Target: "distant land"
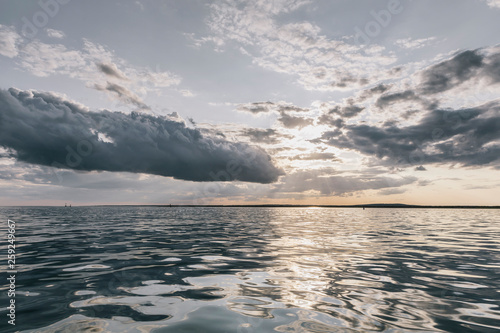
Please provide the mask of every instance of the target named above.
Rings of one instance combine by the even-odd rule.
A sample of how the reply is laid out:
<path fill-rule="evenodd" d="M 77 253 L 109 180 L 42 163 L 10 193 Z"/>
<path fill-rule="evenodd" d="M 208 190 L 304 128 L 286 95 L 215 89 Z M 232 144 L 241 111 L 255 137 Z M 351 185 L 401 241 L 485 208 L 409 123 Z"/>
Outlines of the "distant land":
<path fill-rule="evenodd" d="M 467 205 L 411 205 L 396 203 L 378 203 L 376 204 L 368 204 L 346 205 L 307 205 L 285 204 L 272 204 L 250 205 L 194 205 L 162 204 L 144 205 L 146 204 L 130 205 L 90 205 L 88 206 L 111 207 L 115 206 L 138 207 L 229 207 L 250 207 L 273 208 L 311 208 L 315 207 L 320 208 L 425 208 L 458 209 L 500 209 L 500 206 L 489 206 Z M 79 207 L 85 206 L 83 205 Z"/>
<path fill-rule="evenodd" d="M 428 208 L 443 209 L 500 209 L 500 206 L 461 205 L 414 205 L 395 203 L 355 204 L 357 205 L 324 205 L 290 204 L 271 204 L 225 205 L 209 204 L 205 205 L 199 204 L 109 204 L 87 205 L 80 205 L 72 203 L 72 207 L 68 204 L 68 208 L 77 207 L 173 207 L 220 207 L 224 208 L 239 207 L 272 208 L 351 208 L 423 208 L 430 209 Z M 65 206 L 53 205 L 48 205 L 18 206 L 14 205 L 10 206 L 4 206 L 0 205 L 0 207 L 63 207 Z"/>

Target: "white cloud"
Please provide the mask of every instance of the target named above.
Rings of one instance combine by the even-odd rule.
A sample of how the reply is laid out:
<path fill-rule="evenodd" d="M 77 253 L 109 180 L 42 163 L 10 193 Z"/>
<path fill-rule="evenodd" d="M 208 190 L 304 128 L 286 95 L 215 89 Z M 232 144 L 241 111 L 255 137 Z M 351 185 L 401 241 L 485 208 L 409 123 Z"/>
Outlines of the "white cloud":
<path fill-rule="evenodd" d="M 135 1 L 135 4 L 139 7 L 141 11 L 144 11 L 144 5 L 139 1 Z"/>
<path fill-rule="evenodd" d="M 421 48 L 427 45 L 432 41 L 433 41 L 437 38 L 434 37 L 428 37 L 430 38 L 413 39 L 411 38 L 399 39 L 395 42 L 399 47 L 407 49 L 416 49 Z"/>
<path fill-rule="evenodd" d="M 493 8 L 500 8 L 500 0 L 484 0 L 487 2 L 488 6 L 492 7 Z"/>
<path fill-rule="evenodd" d="M 310 22 L 304 22 L 281 24 L 277 19 L 278 14 L 282 18 L 284 14 L 290 13 L 309 2 L 301 1 L 262 1 L 252 2 L 247 1 L 219 2 L 210 5 L 211 13 L 207 23 L 212 32 L 210 36 L 195 40 L 196 44 L 211 42 L 215 44 L 216 49 L 220 50 L 231 43 L 239 44 L 237 48 L 240 52 L 250 54 L 254 63 L 266 69 L 281 73 L 293 75 L 302 86 L 309 90 L 329 91 L 334 90 L 348 90 L 364 86 L 371 82 L 391 77 L 386 68 L 394 63 L 396 58 L 386 53 L 384 47 L 374 44 L 364 47 L 347 43 L 340 39 L 331 39 L 321 33 L 321 29 L 316 25 Z"/>
<path fill-rule="evenodd" d="M 61 39 L 65 37 L 65 33 L 59 30 L 51 29 L 50 28 L 46 30 L 48 37 L 59 39 Z"/>
<path fill-rule="evenodd" d="M 187 97 L 191 97 L 195 96 L 195 94 L 189 90 L 185 89 L 183 89 L 179 91 L 182 95 L 182 96 Z"/>
<path fill-rule="evenodd" d="M 17 45 L 21 39 L 21 36 L 11 27 L 5 26 L 0 24 L 0 55 L 2 55 L 10 58 L 17 57 L 18 53 Z"/>
<path fill-rule="evenodd" d="M 114 52 L 101 45 L 84 39 L 82 49 L 72 49 L 60 43 L 45 43 L 38 40 L 25 40 L 13 28 L 0 25 L 0 54 L 14 59 L 20 67 L 36 76 L 45 77 L 56 75 L 62 75 L 85 82 L 86 86 L 108 93 L 111 97 L 134 106 L 141 105 L 141 109 L 148 106 L 142 101 L 148 93 L 160 93 L 160 88 L 172 87 L 178 85 L 181 80 L 179 76 L 167 71 L 153 71 L 147 68 L 134 66 L 123 59 L 116 56 Z M 47 34 L 52 37 L 60 38 L 62 32 L 47 28 Z M 192 94 L 187 89 L 178 92 L 184 96 Z M 107 87 L 117 87 L 117 82 L 120 82 L 119 89 L 103 89 Z M 118 90 L 127 94 L 116 93 Z M 139 98 L 133 91 L 142 96 Z"/>

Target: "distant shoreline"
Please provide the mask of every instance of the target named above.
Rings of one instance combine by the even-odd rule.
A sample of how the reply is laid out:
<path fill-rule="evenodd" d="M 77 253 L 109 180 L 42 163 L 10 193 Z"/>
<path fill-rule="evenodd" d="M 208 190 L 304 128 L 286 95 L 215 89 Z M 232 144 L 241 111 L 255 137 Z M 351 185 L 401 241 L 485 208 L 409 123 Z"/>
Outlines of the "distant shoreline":
<path fill-rule="evenodd" d="M 314 205 L 274 204 L 252 205 L 172 205 L 166 205 L 97 205 L 100 206 L 124 206 L 135 207 L 133 206 L 142 207 L 181 207 L 208 207 L 235 208 L 253 207 L 258 208 L 431 208 L 464 209 L 500 209 L 500 206 L 447 206 L 415 205 L 393 204 L 379 204 L 357 205 Z"/>
<path fill-rule="evenodd" d="M 190 208 L 194 207 L 207 208 L 246 208 L 244 207 L 253 208 L 412 208 L 435 209 L 500 209 L 500 206 L 484 206 L 472 205 L 468 206 L 464 205 L 417 205 L 395 204 L 382 204 L 350 205 L 306 205 L 284 204 L 273 204 L 251 205 L 199 205 L 157 204 L 136 204 L 138 205 L 133 204 L 129 205 L 73 205 L 73 207 L 67 207 L 65 208 L 90 207 L 153 207 L 176 208 L 183 207 Z M 57 206 L 54 205 L 50 206 L 0 206 L 1 207 L 65 207 L 63 206 Z"/>

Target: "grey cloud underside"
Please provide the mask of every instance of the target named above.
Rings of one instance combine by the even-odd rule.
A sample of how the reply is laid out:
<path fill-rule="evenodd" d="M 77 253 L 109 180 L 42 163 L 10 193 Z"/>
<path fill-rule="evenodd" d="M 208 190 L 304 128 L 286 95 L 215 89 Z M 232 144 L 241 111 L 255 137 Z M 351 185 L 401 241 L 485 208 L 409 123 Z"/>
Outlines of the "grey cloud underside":
<path fill-rule="evenodd" d="M 254 114 L 274 112 L 275 111 L 279 113 L 288 112 L 306 112 L 311 110 L 307 108 L 303 108 L 293 105 L 280 103 L 276 103 L 268 101 L 266 102 L 256 102 L 238 105 L 237 110 L 240 111 L 249 112 Z"/>
<path fill-rule="evenodd" d="M 474 80 L 487 80 L 489 84 L 495 84 L 500 82 L 500 53 L 484 54 L 483 50 L 468 50 L 457 54 L 451 58 L 429 67 L 420 72 L 420 83 L 413 88 L 401 91 L 387 93 L 378 97 L 375 104 L 378 108 L 383 108 L 390 105 L 401 102 L 418 102 L 426 109 L 430 110 L 438 108 L 438 101 L 434 99 L 437 94 L 445 92 L 460 86 L 467 81 Z M 391 89 L 389 85 L 381 84 L 373 88 L 364 91 L 360 98 L 362 100 L 377 94 L 382 94 Z"/>
<path fill-rule="evenodd" d="M 379 97 L 376 102 L 376 106 L 383 109 L 383 108 L 396 103 L 405 102 L 417 102 L 425 109 L 430 110 L 434 109 L 438 107 L 438 101 L 426 98 L 422 95 L 418 95 L 415 91 L 411 90 L 407 90 L 399 92 L 385 94 Z"/>
<path fill-rule="evenodd" d="M 302 170 L 288 175 L 283 179 L 283 183 L 273 185 L 273 190 L 282 193 L 290 193 L 305 192 L 311 190 L 317 190 L 323 195 L 334 195 L 343 196 L 351 194 L 358 191 L 396 188 L 415 183 L 418 179 L 415 177 L 397 177 L 367 176 L 357 176 L 344 174 L 340 172 L 336 172 L 327 168 L 326 170 Z"/>
<path fill-rule="evenodd" d="M 106 86 L 97 84 L 93 85 L 96 90 L 105 91 L 109 92 L 115 95 L 118 99 L 127 104 L 131 104 L 137 106 L 139 109 L 150 110 L 150 107 L 143 102 L 141 98 L 125 87 L 115 83 L 107 82 Z"/>
<path fill-rule="evenodd" d="M 97 63 L 96 65 L 101 72 L 109 76 L 122 80 L 128 80 L 128 78 L 117 68 L 115 64 L 101 63 Z"/>
<path fill-rule="evenodd" d="M 289 128 L 302 128 L 313 124 L 313 119 L 302 117 L 289 115 L 284 112 L 280 112 L 281 117 L 277 119 L 282 123 L 284 127 Z"/>
<path fill-rule="evenodd" d="M 298 155 L 288 158 L 291 160 L 322 160 L 337 161 L 341 161 L 335 154 L 331 153 L 324 153 L 317 152 L 313 153 L 300 155 Z"/>
<path fill-rule="evenodd" d="M 8 149 L 13 157 L 22 162 L 88 171 L 96 170 L 144 173 L 173 177 L 179 179 L 195 181 L 236 180 L 251 182 L 268 183 L 275 181 L 283 172 L 274 166 L 268 154 L 261 149 L 244 143 L 232 142 L 220 138 L 205 136 L 197 129 L 187 128 L 184 123 L 165 118 L 137 113 L 128 114 L 107 111 L 99 112 L 89 112 L 79 105 L 62 99 L 49 93 L 12 89 L 0 91 L 0 145 Z M 224 177 L 220 176 L 221 172 L 227 173 Z"/>
<path fill-rule="evenodd" d="M 266 129 L 251 128 L 243 130 L 242 135 L 249 137 L 253 142 L 260 143 L 271 144 L 275 144 L 279 142 L 284 138 L 292 138 L 288 135 L 280 134 L 277 130 L 273 129 Z"/>
<path fill-rule="evenodd" d="M 496 83 L 500 82 L 500 54 L 496 53 L 488 55 L 481 54 L 480 50 L 467 50 L 456 55 L 452 58 L 430 67 L 423 71 L 421 75 L 422 81 L 417 90 L 422 94 L 434 94 L 447 91 L 473 78 L 487 78 L 492 83 Z"/>
<path fill-rule="evenodd" d="M 264 113 L 270 112 L 274 105 L 274 103 L 270 102 L 254 102 L 252 103 L 239 105 L 237 108 L 239 111 L 243 111 L 253 113 L 253 114 Z"/>
<path fill-rule="evenodd" d="M 388 158 L 393 162 L 418 164 L 427 163 L 457 163 L 467 166 L 480 166 L 498 163 L 500 159 L 500 102 L 496 101 L 491 103 L 468 109 L 458 110 L 436 110 L 428 111 L 418 124 L 404 127 L 398 127 L 392 122 L 388 122 L 386 126 L 380 127 L 368 125 L 342 124 L 340 128 L 323 133 L 322 137 L 312 141 L 323 142 L 336 147 L 356 150 L 364 154 L 375 156 L 381 159 Z"/>
<path fill-rule="evenodd" d="M 351 118 L 357 115 L 365 109 L 364 107 L 353 105 L 349 105 L 345 106 L 337 106 L 330 110 L 328 114 L 336 114 L 342 117 L 349 118 Z"/>

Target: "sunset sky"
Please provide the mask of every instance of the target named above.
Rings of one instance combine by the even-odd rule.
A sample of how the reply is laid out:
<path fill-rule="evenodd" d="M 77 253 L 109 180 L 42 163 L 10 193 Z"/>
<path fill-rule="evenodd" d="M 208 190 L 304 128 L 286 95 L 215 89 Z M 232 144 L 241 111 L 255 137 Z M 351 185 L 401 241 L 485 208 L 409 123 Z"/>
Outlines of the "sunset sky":
<path fill-rule="evenodd" d="M 0 205 L 129 204 L 322 204 L 398 203 L 440 205 L 500 205 L 500 0 L 446 0 L 318 1 L 296 0 L 216 1 L 97 1 L 57 0 L 28 1 L 0 0 Z"/>

